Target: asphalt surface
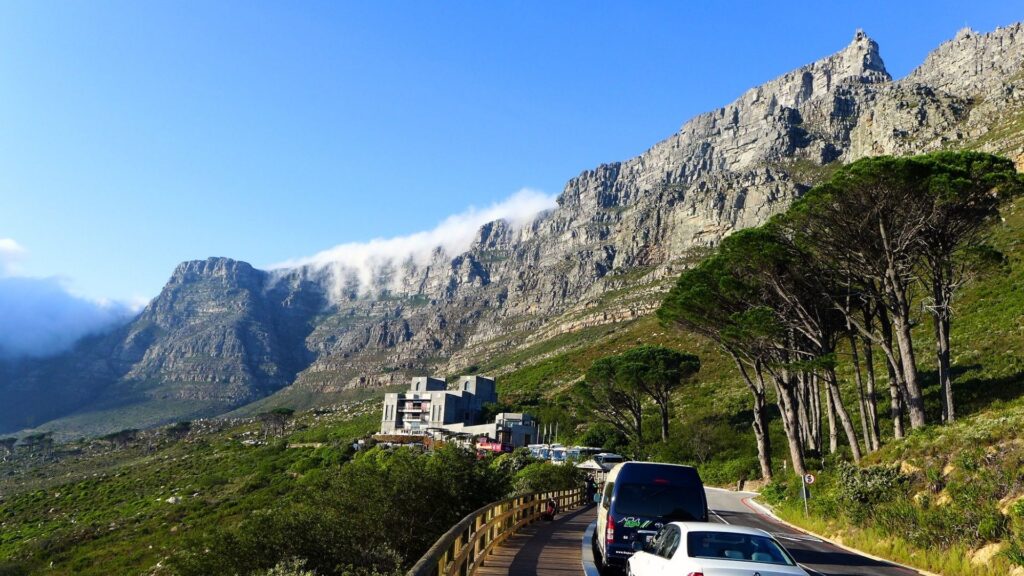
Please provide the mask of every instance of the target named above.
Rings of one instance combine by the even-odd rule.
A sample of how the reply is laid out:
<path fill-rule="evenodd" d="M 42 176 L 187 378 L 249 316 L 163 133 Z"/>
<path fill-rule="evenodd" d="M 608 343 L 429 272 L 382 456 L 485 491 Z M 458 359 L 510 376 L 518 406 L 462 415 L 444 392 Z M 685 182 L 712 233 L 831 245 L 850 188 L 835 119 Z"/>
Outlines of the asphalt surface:
<path fill-rule="evenodd" d="M 790 527 L 762 513 L 746 501 L 757 494 L 746 492 L 737 492 L 708 488 L 706 492 L 708 500 L 711 521 L 762 529 L 772 534 L 791 554 L 797 562 L 812 574 L 827 576 L 920 576 L 919 572 L 900 566 L 857 555 L 811 535 Z"/>

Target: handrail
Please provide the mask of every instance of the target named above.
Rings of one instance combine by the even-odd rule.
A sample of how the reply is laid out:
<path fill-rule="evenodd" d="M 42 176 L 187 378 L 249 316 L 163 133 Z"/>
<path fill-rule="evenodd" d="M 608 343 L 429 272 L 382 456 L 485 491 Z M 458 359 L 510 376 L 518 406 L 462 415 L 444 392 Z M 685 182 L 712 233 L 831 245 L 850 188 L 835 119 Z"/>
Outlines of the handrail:
<path fill-rule="evenodd" d="M 468 515 L 442 536 L 417 562 L 405 576 L 472 576 L 492 549 L 522 527 L 540 518 L 544 505 L 549 498 L 555 498 L 560 510 L 565 510 L 583 505 L 585 498 L 585 488 L 580 489 L 528 494 L 510 498 L 489 504 Z"/>

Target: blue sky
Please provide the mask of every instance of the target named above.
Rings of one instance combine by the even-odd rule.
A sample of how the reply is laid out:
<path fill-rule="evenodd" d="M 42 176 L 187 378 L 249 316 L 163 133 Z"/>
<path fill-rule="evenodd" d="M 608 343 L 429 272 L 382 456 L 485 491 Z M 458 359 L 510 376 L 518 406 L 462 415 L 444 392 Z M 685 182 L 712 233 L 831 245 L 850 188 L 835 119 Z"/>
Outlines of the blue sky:
<path fill-rule="evenodd" d="M 921 62 L 929 51 L 967 25 L 984 32 L 1022 19 L 1019 2 L 626 2 L 102 2 L 33 1 L 0 3 L 0 240 L 0 276 L 59 279 L 60 285 L 80 297 L 127 301 L 155 297 L 178 261 L 226 255 L 262 266 L 306 257 L 334 246 L 405 235 L 433 228 L 451 215 L 500 203 L 524 188 L 557 195 L 567 179 L 600 163 L 630 158 L 671 133 L 692 116 L 728 103 L 748 88 L 845 47 L 859 26 L 878 42 L 890 73 L 900 78 Z"/>

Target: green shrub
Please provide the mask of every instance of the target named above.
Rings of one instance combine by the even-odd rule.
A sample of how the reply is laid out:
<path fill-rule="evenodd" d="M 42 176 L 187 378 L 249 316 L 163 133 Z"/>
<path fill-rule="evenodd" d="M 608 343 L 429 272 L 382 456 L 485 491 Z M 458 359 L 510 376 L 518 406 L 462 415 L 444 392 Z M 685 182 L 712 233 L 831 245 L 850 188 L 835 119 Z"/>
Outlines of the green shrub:
<path fill-rule="evenodd" d="M 443 533 L 469 513 L 508 494 L 511 479 L 492 468 L 489 461 L 478 460 L 474 452 L 446 445 L 429 453 L 407 448 L 393 449 L 374 448 L 359 453 L 354 459 L 340 467 L 313 468 L 317 472 L 303 482 L 305 490 L 290 490 L 284 498 L 266 501 L 265 508 L 251 513 L 237 526 L 220 527 L 192 538 L 185 551 L 175 555 L 170 562 L 180 576 L 215 574 L 243 574 L 271 570 L 293 558 L 307 559 L 301 569 L 325 576 L 393 574 L 412 563 Z M 549 466 L 574 473 L 574 467 Z M 287 463 L 284 458 L 273 467 Z M 277 474 L 284 481 L 290 476 Z"/>
<path fill-rule="evenodd" d="M 740 480 L 756 479 L 760 477 L 760 468 L 756 457 L 746 456 L 742 456 L 731 459 L 719 461 L 710 461 L 698 468 L 703 482 L 707 484 L 720 486 L 733 485 Z"/>
<path fill-rule="evenodd" d="M 316 576 L 316 572 L 309 570 L 305 570 L 306 561 L 295 558 L 286 560 L 280 562 L 270 569 L 256 573 L 255 576 Z"/>
<path fill-rule="evenodd" d="M 1024 566 L 1024 500 L 1020 500 L 1011 507 L 1009 512 L 1009 546 L 1006 553 L 1008 558 L 1017 565 Z"/>
<path fill-rule="evenodd" d="M 547 462 L 535 462 L 528 465 L 517 473 L 515 477 L 514 485 L 516 493 L 532 493 L 574 489 L 580 487 L 584 480 L 583 472 L 571 465 L 558 465 Z"/>
<path fill-rule="evenodd" d="M 787 486 L 786 482 L 776 480 L 763 487 L 760 493 L 761 499 L 767 503 L 772 505 L 779 504 L 785 501 L 787 497 Z"/>
<path fill-rule="evenodd" d="M 28 566 L 20 563 L 3 561 L 5 562 L 0 562 L 0 576 L 28 576 L 31 572 Z"/>

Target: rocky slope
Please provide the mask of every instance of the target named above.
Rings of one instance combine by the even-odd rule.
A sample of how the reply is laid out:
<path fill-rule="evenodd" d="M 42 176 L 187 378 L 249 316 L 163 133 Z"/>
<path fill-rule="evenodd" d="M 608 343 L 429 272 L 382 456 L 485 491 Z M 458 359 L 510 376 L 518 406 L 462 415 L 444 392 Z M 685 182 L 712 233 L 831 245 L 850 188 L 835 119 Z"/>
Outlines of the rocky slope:
<path fill-rule="evenodd" d="M 758 224 L 781 210 L 828 172 L 830 166 L 867 155 L 916 153 L 948 147 L 974 147 L 1024 159 L 1024 28 L 1019 24 L 982 35 L 966 29 L 934 51 L 916 71 L 894 82 L 886 70 L 877 44 L 859 30 L 845 49 L 746 92 L 733 103 L 689 120 L 678 132 L 636 158 L 587 170 L 568 182 L 555 208 L 522 227 L 499 221 L 482 226 L 468 251 L 457 255 L 436 250 L 428 260 L 381 264 L 367 280 L 344 268 L 303 267 L 269 273 L 226 258 L 181 264 L 162 293 L 133 323 L 113 334 L 85 342 L 65 357 L 5 369 L 0 391 L 19 402 L 46 386 L 57 387 L 63 400 L 43 410 L 0 409 L 0 429 L 17 429 L 72 412 L 146 406 L 128 419 L 141 426 L 187 415 L 216 413 L 277 392 L 270 403 L 314 403 L 346 388 L 395 384 L 416 373 L 450 373 L 471 368 L 485 358 L 585 327 L 622 321 L 650 313 L 673 275 L 698 253 L 734 230 Z"/>

